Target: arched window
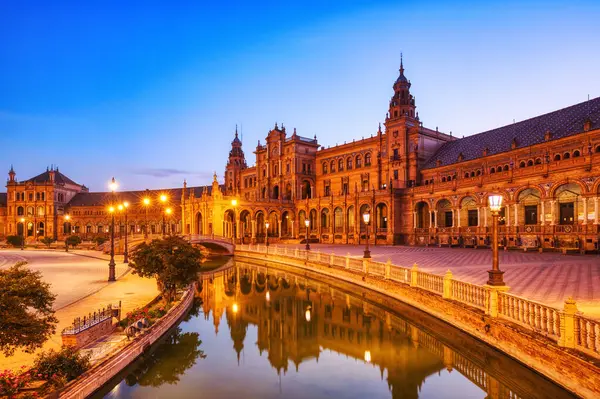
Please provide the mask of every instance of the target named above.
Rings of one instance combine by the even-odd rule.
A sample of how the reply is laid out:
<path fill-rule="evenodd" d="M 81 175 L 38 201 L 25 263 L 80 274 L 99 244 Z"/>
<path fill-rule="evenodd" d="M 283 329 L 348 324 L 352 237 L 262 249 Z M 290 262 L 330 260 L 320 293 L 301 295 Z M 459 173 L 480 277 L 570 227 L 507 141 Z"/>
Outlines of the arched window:
<path fill-rule="evenodd" d="M 446 177 L 442 177 L 441 181 L 444 182 L 446 181 Z"/>
<path fill-rule="evenodd" d="M 322 165 L 323 173 L 324 174 L 328 173 L 328 165 L 325 161 Z"/>
<path fill-rule="evenodd" d="M 343 159 L 339 159 L 338 162 L 338 171 L 343 171 L 344 162 Z"/>
<path fill-rule="evenodd" d="M 509 169 L 509 165 L 504 165 L 503 170 L 504 171 L 508 171 Z"/>
<path fill-rule="evenodd" d="M 596 153 L 600 153 L 600 145 L 596 147 L 595 151 Z"/>
<path fill-rule="evenodd" d="M 362 167 L 362 157 L 359 155 L 357 155 L 356 158 L 356 168 L 358 168 Z"/>
<path fill-rule="evenodd" d="M 541 158 L 536 158 L 535 161 L 535 165 L 539 165 L 543 163 L 542 162 Z"/>
<path fill-rule="evenodd" d="M 565 154 L 564 152 L 563 159 L 569 159 L 570 157 L 570 153 L 566 152 Z"/>
<path fill-rule="evenodd" d="M 470 172 L 470 177 L 475 177 L 475 172 L 473 171 Z"/>
<path fill-rule="evenodd" d="M 332 173 L 335 172 L 336 168 L 335 170 L 336 163 L 335 165 L 335 161 L 331 161 L 330 166 L 330 170 Z"/>
<path fill-rule="evenodd" d="M 30 207 L 27 207 L 27 216 L 34 216 L 34 208 L 32 206 L 28 206 Z"/>
<path fill-rule="evenodd" d="M 529 166 L 533 166 L 534 162 L 533 164 L 533 160 L 528 160 L 527 163 L 528 168 Z"/>
<path fill-rule="evenodd" d="M 428 185 L 429 184 L 429 180 L 425 180 L 425 185 Z"/>
<path fill-rule="evenodd" d="M 526 165 L 525 161 L 521 161 L 519 164 L 520 169 L 521 168 L 524 168 Z"/>
<path fill-rule="evenodd" d="M 469 172 L 466 172 L 464 176 L 465 178 L 469 178 Z"/>
<path fill-rule="evenodd" d="M 494 174 L 496 170 L 495 169 L 493 166 L 492 168 L 491 168 L 489 173 L 492 174 Z"/>
<path fill-rule="evenodd" d="M 346 168 L 347 170 L 351 170 L 353 166 L 353 161 L 351 157 L 349 157 L 348 159 L 347 157 Z M 597 148 L 600 149 L 600 146 Z"/>
<path fill-rule="evenodd" d="M 22 206 L 18 206 L 20 207 L 17 207 L 17 215 L 19 216 L 23 216 L 24 214 L 24 208 Z"/>
<path fill-rule="evenodd" d="M 480 176 L 481 174 L 481 170 L 478 169 L 476 172 L 476 176 Z"/>
<path fill-rule="evenodd" d="M 39 206 L 37 209 L 37 215 L 40 216 L 44 216 L 45 213 L 44 208 L 43 206 Z"/>
<path fill-rule="evenodd" d="M 365 156 L 365 166 L 370 166 L 371 164 L 371 153 L 367 153 Z"/>
<path fill-rule="evenodd" d="M 573 153 L 573 157 L 578 157 L 580 156 L 580 152 L 579 150 L 575 150 Z"/>
<path fill-rule="evenodd" d="M 555 161 L 559 161 L 561 160 L 561 156 L 560 154 L 556 154 L 554 158 Z"/>

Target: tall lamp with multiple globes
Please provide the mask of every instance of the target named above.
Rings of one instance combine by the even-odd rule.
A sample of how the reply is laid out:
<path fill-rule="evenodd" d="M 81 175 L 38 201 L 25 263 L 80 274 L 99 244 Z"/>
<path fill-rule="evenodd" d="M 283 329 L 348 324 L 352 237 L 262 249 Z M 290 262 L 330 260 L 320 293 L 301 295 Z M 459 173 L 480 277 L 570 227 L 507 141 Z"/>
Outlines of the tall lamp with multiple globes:
<path fill-rule="evenodd" d="M 112 205 L 108 208 L 111 215 L 111 240 L 109 268 L 109 276 L 108 281 L 116 281 L 115 271 L 114 248 L 114 239 L 115 209 Z M 109 187 L 112 193 L 112 201 L 114 205 L 115 199 L 115 192 L 118 186 L 113 176 Z"/>
<path fill-rule="evenodd" d="M 309 219 L 305 219 L 304 224 L 305 222 L 306 230 L 306 239 L 305 237 L 306 243 L 305 250 L 310 250 L 309 239 L 309 231 L 310 221 Z"/>
<path fill-rule="evenodd" d="M 128 262 L 128 214 L 127 212 L 129 204 L 126 200 L 123 204 L 124 211 L 125 217 L 125 239 L 124 246 L 125 244 L 124 253 L 124 261 L 123 261 L 126 265 Z"/>
<path fill-rule="evenodd" d="M 363 258 L 371 258 L 369 247 L 369 231 L 370 217 L 370 213 L 371 212 L 367 211 L 362 215 L 363 217 L 363 221 L 366 227 L 366 245 Z"/>
<path fill-rule="evenodd" d="M 498 239 L 498 220 L 503 198 L 501 195 L 492 195 L 488 197 L 489 205 L 492 217 L 492 253 L 493 257 L 492 264 L 492 270 L 488 270 L 489 278 L 487 284 L 491 286 L 504 286 L 503 276 L 504 272 L 499 269 Z"/>

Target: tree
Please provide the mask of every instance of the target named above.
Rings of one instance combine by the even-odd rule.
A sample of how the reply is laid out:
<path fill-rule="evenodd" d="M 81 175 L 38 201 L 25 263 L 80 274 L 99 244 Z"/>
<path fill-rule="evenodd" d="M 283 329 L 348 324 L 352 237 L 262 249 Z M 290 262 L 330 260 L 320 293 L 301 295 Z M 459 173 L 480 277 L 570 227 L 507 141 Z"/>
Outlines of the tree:
<path fill-rule="evenodd" d="M 199 249 L 195 248 L 191 244 L 179 237 L 175 236 L 170 236 L 163 239 L 155 239 L 149 244 L 143 243 L 134 249 L 130 257 L 130 264 L 133 269 L 133 273 L 145 277 L 156 278 L 158 286 L 164 297 L 167 302 L 171 302 L 178 288 L 183 289 L 196 280 L 198 274 L 201 270 L 201 263 L 202 255 Z"/>
<path fill-rule="evenodd" d="M 8 244 L 12 245 L 14 247 L 19 247 L 22 245 L 23 237 L 19 235 L 9 235 L 11 236 L 7 236 L 6 240 Z"/>
<path fill-rule="evenodd" d="M 6 270 L 0 270 L 0 350 L 7 356 L 11 356 L 17 348 L 29 353 L 40 347 L 55 331 L 57 321 L 52 306 L 56 297 L 50 290 L 50 284 L 42 281 L 42 274 L 38 271 L 33 271 L 24 267 L 27 262 L 19 262 Z"/>
<path fill-rule="evenodd" d="M 103 244 L 107 241 L 107 238 L 102 236 L 98 236 L 94 238 L 93 241 L 99 246 Z"/>
<path fill-rule="evenodd" d="M 66 244 L 72 246 L 70 247 L 74 248 L 78 245 L 81 244 L 82 240 L 78 235 L 72 235 L 66 238 Z"/>
<path fill-rule="evenodd" d="M 49 248 L 50 248 L 50 246 L 55 240 L 51 237 L 47 237 L 47 236 L 43 238 L 42 237 L 41 242 L 44 244 Z"/>

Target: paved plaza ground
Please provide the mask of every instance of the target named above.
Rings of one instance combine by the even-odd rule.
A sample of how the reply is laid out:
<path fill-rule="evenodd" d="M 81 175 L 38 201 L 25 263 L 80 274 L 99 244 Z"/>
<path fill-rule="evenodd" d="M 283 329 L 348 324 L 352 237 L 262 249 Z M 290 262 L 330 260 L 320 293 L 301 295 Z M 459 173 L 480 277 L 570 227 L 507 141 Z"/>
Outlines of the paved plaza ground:
<path fill-rule="evenodd" d="M 116 268 L 117 282 L 108 283 L 108 265 L 109 257 L 97 251 L 87 251 L 77 250 L 67 253 L 59 251 L 33 250 L 27 249 L 23 251 L 17 250 L 0 250 L 0 269 L 8 267 L 21 260 L 27 260 L 29 268 L 42 271 L 43 279 L 51 284 L 53 292 L 58 295 L 54 305 L 59 322 L 54 336 L 44 344 L 43 349 L 59 348 L 62 343 L 60 332 L 71 324 L 74 318 L 82 316 L 95 311 L 109 304 L 117 304 L 122 301 L 123 315 L 134 309 L 145 305 L 158 295 L 158 291 L 155 280 L 142 278 L 127 272 L 128 266 L 122 263 L 122 256 L 116 256 Z M 7 358 L 0 354 L 0 370 L 7 368 L 15 369 L 23 365 L 31 365 L 35 355 L 28 354 L 18 351 L 15 355 Z"/>
<path fill-rule="evenodd" d="M 600 255 L 566 255 L 555 253 L 500 251 L 500 268 L 505 271 L 505 281 L 510 288 L 509 292 L 562 309 L 565 299 L 571 296 L 577 301 L 578 308 L 587 315 L 600 318 Z M 492 256 L 491 249 L 419 247 L 396 246 L 371 246 L 371 255 L 374 260 L 384 262 L 391 258 L 393 264 L 409 267 L 416 263 L 421 270 L 441 275 L 450 269 L 456 279 L 477 284 L 485 284 L 488 278 L 487 271 L 491 268 Z M 349 254 L 356 257 L 363 256 L 364 246 L 331 245 L 323 244 L 311 244 L 311 249 L 338 255 Z M 291 247 L 304 248 L 304 245 L 291 245 Z"/>

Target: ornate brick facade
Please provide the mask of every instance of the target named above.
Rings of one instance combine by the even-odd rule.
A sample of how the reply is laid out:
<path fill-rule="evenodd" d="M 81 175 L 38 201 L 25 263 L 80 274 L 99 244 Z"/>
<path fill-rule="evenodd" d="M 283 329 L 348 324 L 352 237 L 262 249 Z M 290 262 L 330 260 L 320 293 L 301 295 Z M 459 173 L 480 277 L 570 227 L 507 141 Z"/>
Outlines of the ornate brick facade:
<path fill-rule="evenodd" d="M 501 241 L 508 247 L 594 250 L 598 244 L 599 225 L 600 143 L 600 98 L 507 126 L 459 139 L 422 125 L 402 62 L 384 124 L 368 137 L 327 148 L 320 147 L 316 138 L 301 137 L 295 130 L 289 136 L 284 126 L 277 124 L 268 132 L 265 143 L 255 146 L 255 165 L 248 167 L 236 128 L 222 186 L 215 175 L 212 186 L 150 191 L 118 193 L 118 201 L 130 201 L 128 227 L 122 223 L 121 233 L 142 234 L 148 217 L 149 230 L 159 233 L 165 205 L 155 200 L 164 192 L 168 196 L 174 212 L 168 218 L 168 230 L 180 233 L 237 237 L 245 242 L 263 242 L 267 232 L 271 240 L 304 239 L 307 233 L 312 241 L 331 243 L 357 243 L 366 239 L 366 229 L 361 216 L 367 211 L 371 213 L 370 242 L 392 244 L 485 246 L 489 244 L 491 220 L 487 206 L 487 195 L 500 192 L 505 199 L 500 221 Z M 110 219 L 105 209 L 112 200 L 109 193 L 93 193 L 53 169 L 25 182 L 17 182 L 11 167 L 6 195 L 0 195 L 0 231 L 7 235 L 19 232 L 20 212 L 24 212 L 27 233 L 59 237 L 69 231 L 88 236 L 106 234 Z M 145 196 L 153 199 L 147 212 L 142 200 Z M 63 218 L 67 213 L 72 217 L 70 227 Z M 304 221 L 309 220 L 308 232 Z"/>

